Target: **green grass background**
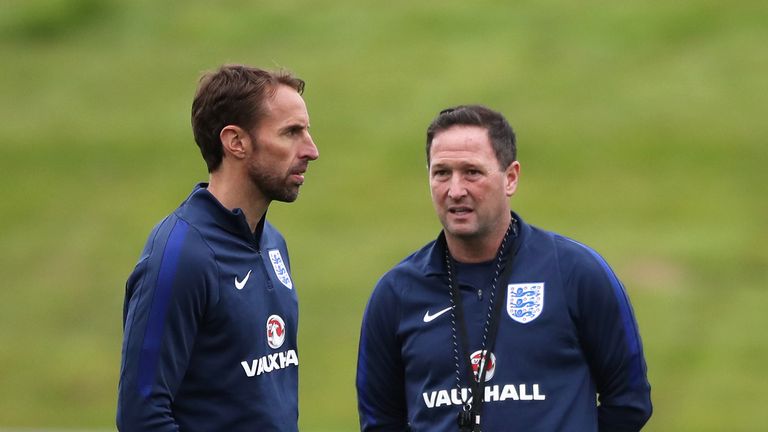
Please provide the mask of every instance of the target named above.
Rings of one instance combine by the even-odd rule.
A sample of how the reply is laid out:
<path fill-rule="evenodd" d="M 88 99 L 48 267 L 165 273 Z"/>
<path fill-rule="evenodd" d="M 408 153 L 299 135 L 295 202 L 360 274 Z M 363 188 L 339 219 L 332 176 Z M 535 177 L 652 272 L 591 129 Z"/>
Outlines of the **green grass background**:
<path fill-rule="evenodd" d="M 424 130 L 437 111 L 453 103 L 484 103 L 505 113 L 518 132 L 522 179 L 511 205 L 531 223 L 569 235 L 598 249 L 616 269 L 631 295 L 644 342 L 655 409 L 647 431 L 757 431 L 768 425 L 768 226 L 767 174 L 768 8 L 763 0 L 635 2 L 543 0 L 535 1 L 298 1 L 0 0 L 0 169 L 5 179 L 0 207 L 0 427 L 112 428 L 120 356 L 123 286 L 151 227 L 208 176 L 192 139 L 189 123 L 190 102 L 200 73 L 228 62 L 288 68 L 307 80 L 306 100 L 321 158 L 311 166 L 299 200 L 292 205 L 274 203 L 269 215 L 288 240 L 300 303 L 300 427 L 307 431 L 351 431 L 357 428 L 354 375 L 360 318 L 369 292 L 381 274 L 440 230 L 429 199 L 423 150 Z"/>

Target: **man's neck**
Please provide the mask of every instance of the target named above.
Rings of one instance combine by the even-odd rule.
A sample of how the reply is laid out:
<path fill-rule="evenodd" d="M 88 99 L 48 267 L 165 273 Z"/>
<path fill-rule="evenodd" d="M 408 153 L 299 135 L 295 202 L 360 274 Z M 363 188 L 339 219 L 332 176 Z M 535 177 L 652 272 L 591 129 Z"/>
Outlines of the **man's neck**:
<path fill-rule="evenodd" d="M 498 238 L 472 239 L 457 238 L 446 234 L 446 242 L 451 255 L 456 261 L 463 263 L 478 263 L 490 261 L 496 257 L 500 245 L 503 238 L 503 232 L 502 236 Z"/>
<path fill-rule="evenodd" d="M 261 198 L 261 193 L 255 190 L 253 185 L 249 182 L 237 181 L 224 175 L 211 173 L 209 180 L 208 191 L 226 208 L 231 211 L 239 207 L 244 213 L 251 232 L 254 232 L 259 222 L 268 209 L 269 202 Z"/>

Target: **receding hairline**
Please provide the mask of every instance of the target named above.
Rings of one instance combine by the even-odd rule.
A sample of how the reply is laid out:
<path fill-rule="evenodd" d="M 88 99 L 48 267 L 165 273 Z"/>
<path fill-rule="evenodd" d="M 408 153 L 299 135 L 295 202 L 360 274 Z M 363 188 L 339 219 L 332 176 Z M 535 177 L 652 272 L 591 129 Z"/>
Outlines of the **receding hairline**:
<path fill-rule="evenodd" d="M 455 124 L 445 128 L 441 129 L 436 132 L 431 138 L 429 142 L 429 150 L 428 167 L 432 165 L 432 154 L 434 147 L 434 143 L 437 138 L 442 135 L 449 132 L 455 131 L 461 129 L 477 129 L 482 131 L 487 143 L 493 152 L 493 143 L 490 134 L 490 130 L 486 127 L 481 125 L 461 124 Z"/>

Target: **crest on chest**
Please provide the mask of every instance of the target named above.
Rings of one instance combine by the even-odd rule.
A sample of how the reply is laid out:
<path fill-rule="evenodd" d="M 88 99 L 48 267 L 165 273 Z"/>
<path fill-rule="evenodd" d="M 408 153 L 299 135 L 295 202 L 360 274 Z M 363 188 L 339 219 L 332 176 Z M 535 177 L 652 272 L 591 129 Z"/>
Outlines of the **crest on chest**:
<path fill-rule="evenodd" d="M 283 260 L 283 258 L 279 250 L 275 249 L 268 251 L 269 258 L 276 276 L 279 281 L 285 286 L 290 289 L 292 289 L 293 285 L 288 271 Z"/>
<path fill-rule="evenodd" d="M 539 317 L 543 309 L 545 286 L 544 282 L 528 282 L 530 283 L 509 284 L 507 290 L 507 314 L 514 320 L 525 325 Z"/>

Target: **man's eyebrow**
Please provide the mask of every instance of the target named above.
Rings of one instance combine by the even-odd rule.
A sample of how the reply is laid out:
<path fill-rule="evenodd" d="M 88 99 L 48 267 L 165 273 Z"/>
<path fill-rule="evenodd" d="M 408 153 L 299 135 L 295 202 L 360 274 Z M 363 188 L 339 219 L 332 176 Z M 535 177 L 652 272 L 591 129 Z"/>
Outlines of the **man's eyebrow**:
<path fill-rule="evenodd" d="M 433 162 L 430 167 L 437 167 L 458 169 L 475 168 L 479 167 L 481 164 L 471 160 L 462 160 L 455 163 Z"/>
<path fill-rule="evenodd" d="M 438 163 L 434 163 L 430 164 L 430 169 L 437 168 L 445 168 L 449 166 L 444 163 L 436 162 Z"/>
<path fill-rule="evenodd" d="M 299 122 L 293 122 L 295 123 L 290 123 L 280 128 L 281 132 L 282 131 L 298 130 L 309 129 L 309 126 Z"/>

